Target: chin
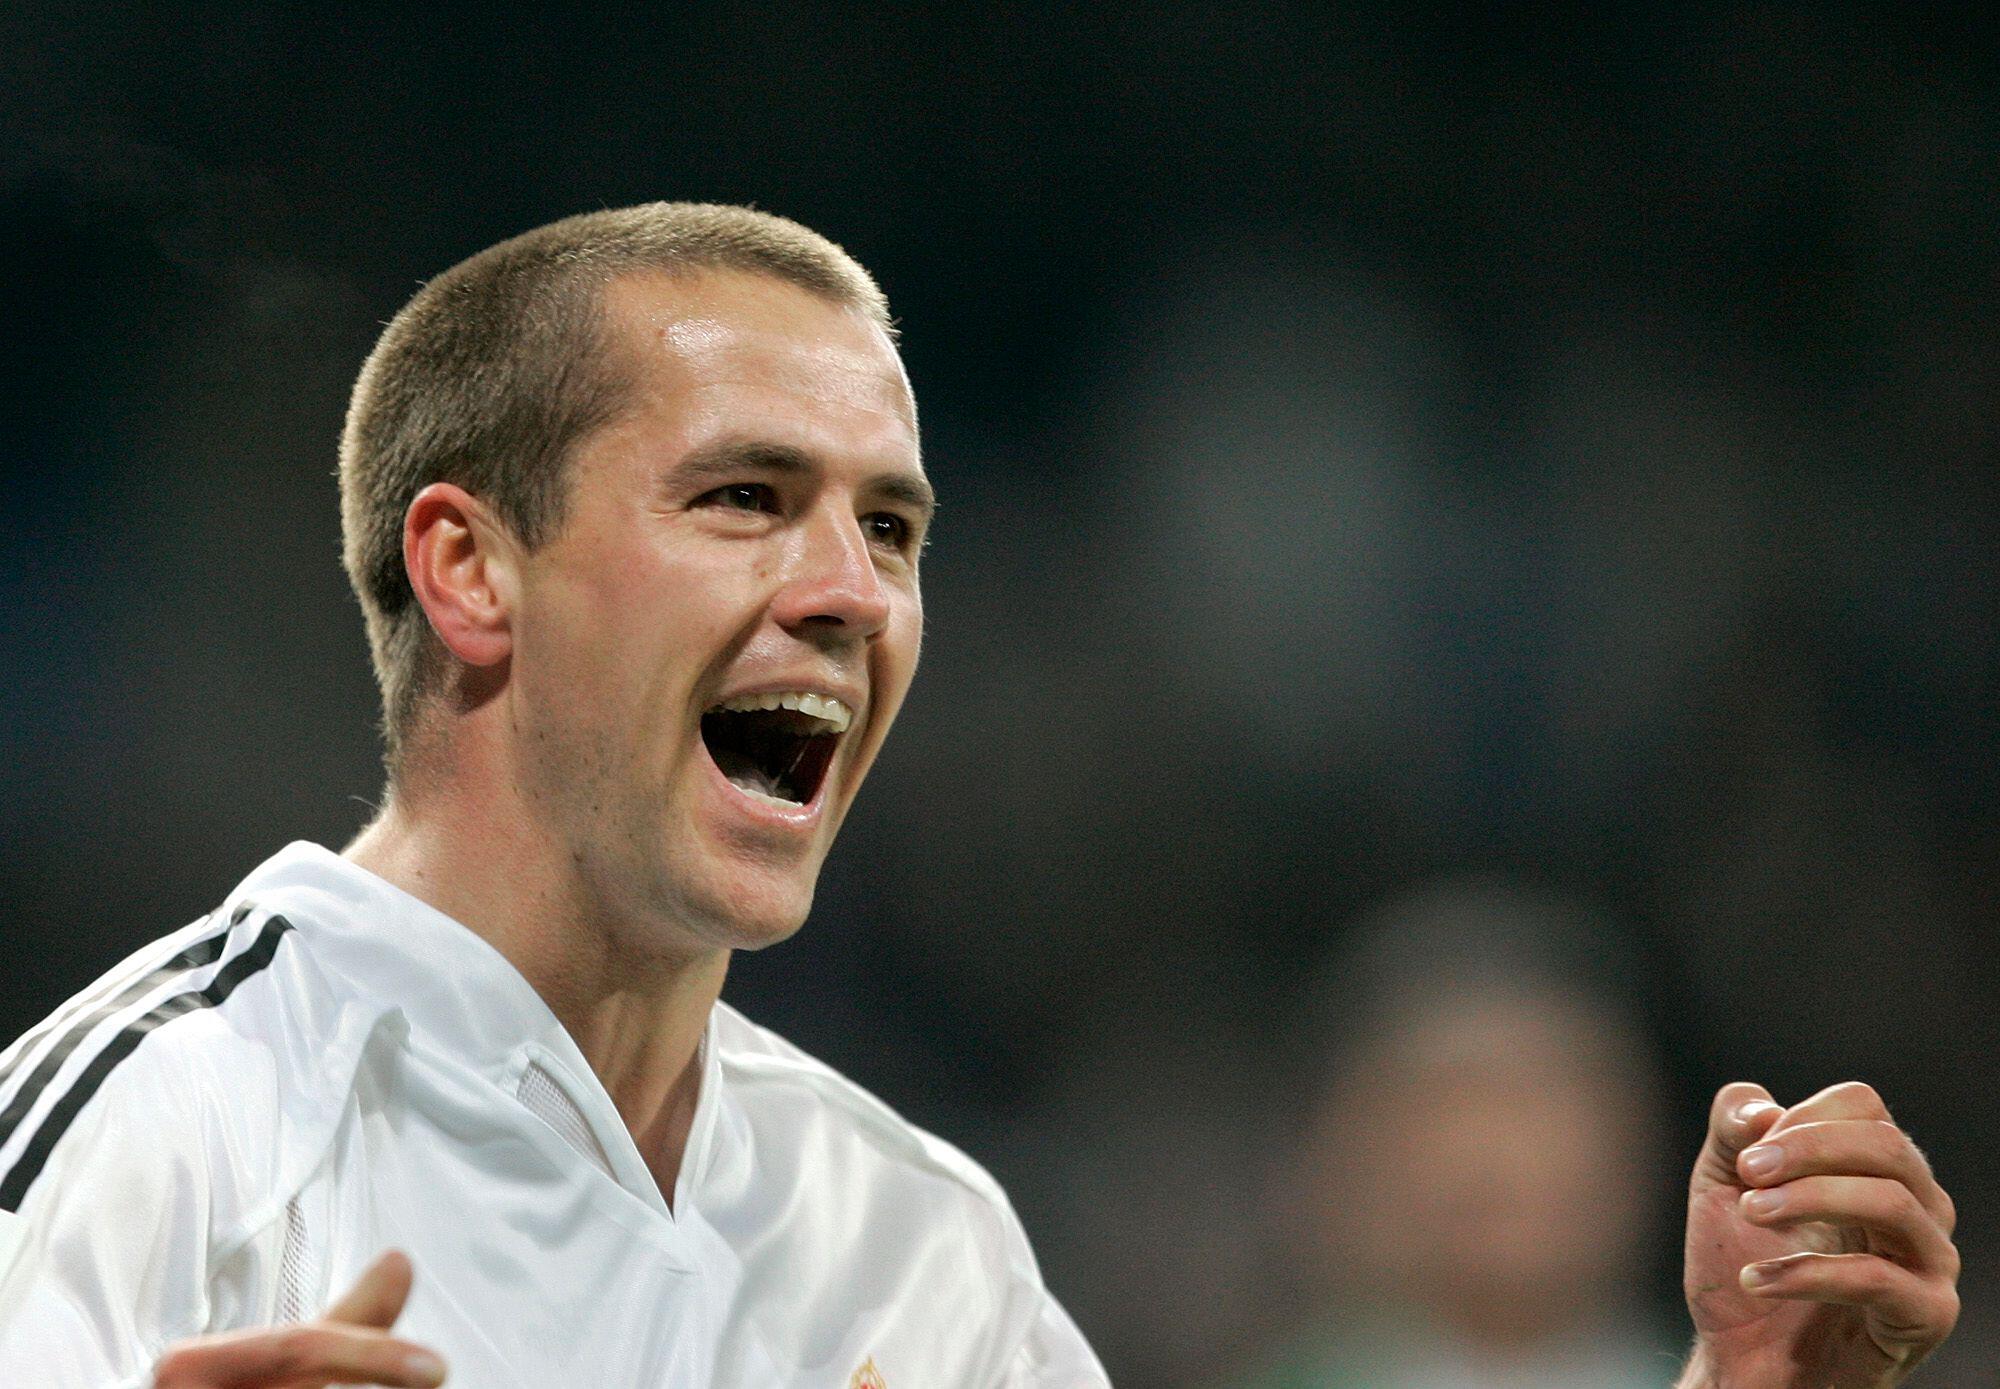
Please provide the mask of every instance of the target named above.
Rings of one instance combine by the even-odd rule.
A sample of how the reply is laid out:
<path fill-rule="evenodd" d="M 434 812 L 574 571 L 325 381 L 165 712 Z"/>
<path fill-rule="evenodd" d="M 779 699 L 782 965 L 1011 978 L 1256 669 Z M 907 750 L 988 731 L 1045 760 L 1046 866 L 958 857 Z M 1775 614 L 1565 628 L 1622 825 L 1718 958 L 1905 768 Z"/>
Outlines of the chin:
<path fill-rule="evenodd" d="M 702 934 L 720 946 L 733 950 L 758 950 L 783 941 L 795 934 L 805 923 L 813 901 L 812 885 L 801 888 L 791 883 L 740 882 L 712 896 L 705 906 Z"/>

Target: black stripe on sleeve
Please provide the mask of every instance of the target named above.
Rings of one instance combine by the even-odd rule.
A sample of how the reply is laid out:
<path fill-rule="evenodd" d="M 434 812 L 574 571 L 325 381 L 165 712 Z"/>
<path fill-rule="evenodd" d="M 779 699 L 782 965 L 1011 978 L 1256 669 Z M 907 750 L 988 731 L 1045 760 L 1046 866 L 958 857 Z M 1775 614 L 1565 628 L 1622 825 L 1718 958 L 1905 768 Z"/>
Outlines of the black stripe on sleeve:
<path fill-rule="evenodd" d="M 110 1073 L 153 1031 L 180 1016 L 222 1004 L 239 985 L 270 965 L 284 934 L 293 928 L 282 916 L 269 917 L 255 943 L 223 967 L 207 987 L 171 996 L 124 1027 L 79 1075 L 68 1091 L 52 1106 L 0 1185 L 0 1210 L 16 1212 L 58 1142 Z M 0 1132 L 0 1145 L 12 1136 L 12 1126 Z"/>
<path fill-rule="evenodd" d="M 93 1029 L 175 975 L 213 963 L 222 955 L 228 939 L 228 927 L 204 938 L 137 978 L 95 1008 L 88 1003 L 67 1018 L 55 1018 L 25 1039 L 18 1053 L 0 1071 L 0 1094 L 41 1038 L 61 1026 L 66 1033 L 28 1077 L 10 1105 L 0 1115 L 0 1144 L 4 1144 L 60 1066 Z M 231 918 L 230 927 L 238 924 L 251 909 L 245 905 Z"/>

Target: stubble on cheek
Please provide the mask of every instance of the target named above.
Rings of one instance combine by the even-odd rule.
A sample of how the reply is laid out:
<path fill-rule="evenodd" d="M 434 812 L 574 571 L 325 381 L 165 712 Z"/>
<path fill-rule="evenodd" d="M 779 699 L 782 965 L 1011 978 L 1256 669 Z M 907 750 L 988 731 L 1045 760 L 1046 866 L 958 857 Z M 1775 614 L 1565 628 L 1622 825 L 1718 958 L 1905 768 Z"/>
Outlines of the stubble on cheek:
<path fill-rule="evenodd" d="M 524 804 L 551 843 L 559 846 L 579 866 L 598 856 L 593 846 L 604 836 L 606 815 L 617 805 L 619 760 L 602 730 L 581 718 L 588 710 L 571 707 L 556 710 L 556 717 L 544 718 L 528 729 L 518 729 L 517 745 L 521 747 L 520 784 Z"/>

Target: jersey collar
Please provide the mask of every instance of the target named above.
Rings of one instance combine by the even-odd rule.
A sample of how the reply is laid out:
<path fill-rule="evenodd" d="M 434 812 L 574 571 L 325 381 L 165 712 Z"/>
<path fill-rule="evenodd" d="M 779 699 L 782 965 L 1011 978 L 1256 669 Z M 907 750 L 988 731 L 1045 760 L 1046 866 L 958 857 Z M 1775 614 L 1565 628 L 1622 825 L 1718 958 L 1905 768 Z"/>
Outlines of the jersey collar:
<path fill-rule="evenodd" d="M 300 841 L 288 845 L 252 872 L 233 896 L 287 917 L 315 956 L 370 1004 L 401 1013 L 421 1045 L 481 1073 L 512 1094 L 527 1063 L 537 1061 L 569 1090 L 612 1165 L 611 1179 L 671 1220 L 665 1201 L 603 1086 L 558 1018 L 509 960 L 471 929 L 378 876 L 317 844 Z M 709 1155 L 720 1079 L 712 1012 L 702 1040 L 700 1094 L 673 1206 L 683 1212 Z"/>

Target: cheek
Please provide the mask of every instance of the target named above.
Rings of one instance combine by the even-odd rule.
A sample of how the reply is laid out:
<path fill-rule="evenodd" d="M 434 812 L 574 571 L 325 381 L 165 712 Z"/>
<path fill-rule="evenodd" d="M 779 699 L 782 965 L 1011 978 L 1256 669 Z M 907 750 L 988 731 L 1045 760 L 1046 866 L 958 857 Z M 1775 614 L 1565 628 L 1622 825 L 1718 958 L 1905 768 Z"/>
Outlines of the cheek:
<path fill-rule="evenodd" d="M 684 606 L 658 596 L 672 591 L 645 574 L 632 573 L 630 583 L 598 582 L 572 587 L 528 614 L 520 675 L 541 693 L 540 703 L 577 728 L 596 728 L 606 741 L 623 742 L 655 733 L 664 721 L 678 723 L 684 718 L 688 692 L 706 646 Z"/>
<path fill-rule="evenodd" d="M 909 603 L 900 605 L 892 612 L 887 639 L 883 645 L 901 680 L 906 684 L 914 672 L 919 660 L 923 630 L 923 615 L 921 602 L 913 597 Z"/>
<path fill-rule="evenodd" d="M 871 664 L 871 696 L 877 715 L 876 741 L 886 735 L 888 724 L 898 713 L 912 682 L 918 662 L 922 622 L 913 616 L 907 623 L 893 622 L 884 639 L 875 647 Z"/>

